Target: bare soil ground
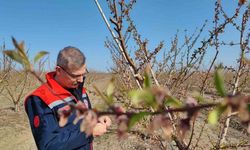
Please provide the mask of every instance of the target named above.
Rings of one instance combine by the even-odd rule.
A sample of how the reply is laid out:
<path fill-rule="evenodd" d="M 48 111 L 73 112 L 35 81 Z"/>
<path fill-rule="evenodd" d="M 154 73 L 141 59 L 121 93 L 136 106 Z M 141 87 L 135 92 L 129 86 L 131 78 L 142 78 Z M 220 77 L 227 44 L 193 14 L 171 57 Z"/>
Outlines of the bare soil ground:
<path fill-rule="evenodd" d="M 0 150 L 37 150 L 32 136 L 27 117 L 22 106 L 20 112 L 14 112 L 12 103 L 4 97 L 0 95 Z M 104 135 L 100 137 L 95 138 L 94 145 L 94 149 L 99 150 L 155 150 L 160 149 L 160 143 L 155 141 L 151 140 L 144 136 L 133 134 L 129 134 L 128 138 L 124 140 L 118 140 L 117 134 L 112 131 L 115 130 L 115 126 L 112 126 L 110 130 Z M 203 134 L 200 143 L 196 149 L 208 149 L 215 142 L 218 137 L 219 130 L 215 127 L 206 126 L 204 129 L 205 132 Z M 227 139 L 229 143 L 234 144 L 234 143 L 247 142 L 250 144 L 250 136 L 243 132 L 246 132 L 240 128 L 236 130 L 238 125 L 237 121 L 233 121 L 231 126 L 235 128 L 229 128 L 228 138 Z M 94 91 L 92 85 L 96 85 L 100 90 L 105 90 L 106 86 L 111 78 L 111 76 L 107 74 L 94 74 L 87 82 L 87 87 L 90 91 Z M 201 121 L 206 115 L 200 115 L 196 124 L 194 139 L 195 142 L 202 125 L 205 122 Z M 90 92 L 89 95 L 92 102 L 94 106 L 102 103 L 101 98 L 97 96 L 94 92 Z M 164 141 L 163 144 L 168 145 L 167 149 L 176 149 L 176 148 L 169 146 L 174 144 L 167 141 Z M 245 147 L 243 148 L 236 148 L 239 149 L 246 150 L 250 149 Z M 142 130 L 136 127 L 135 130 L 137 129 Z"/>

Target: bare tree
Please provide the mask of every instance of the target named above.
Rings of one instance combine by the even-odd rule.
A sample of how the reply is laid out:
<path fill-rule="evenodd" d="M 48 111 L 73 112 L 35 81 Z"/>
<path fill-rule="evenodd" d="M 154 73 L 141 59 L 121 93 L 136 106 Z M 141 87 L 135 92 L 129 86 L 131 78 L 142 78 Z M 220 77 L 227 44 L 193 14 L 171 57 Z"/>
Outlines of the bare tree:
<path fill-rule="evenodd" d="M 241 30 L 235 20 L 239 18 L 241 5 L 235 9 L 235 13 L 230 17 L 225 13 L 220 1 L 216 1 L 215 6 L 214 27 L 211 31 L 210 29 L 208 38 L 200 40 L 201 35 L 206 27 L 207 20 L 200 29 L 189 36 L 186 34 L 184 38 L 185 39 L 183 44 L 179 44 L 180 39 L 178 35 L 179 30 L 172 41 L 170 50 L 164 51 L 161 61 L 156 59 L 156 55 L 163 49 L 164 45 L 163 40 L 154 50 L 148 50 L 149 39 L 142 40 L 140 34 L 139 34 L 133 21 L 130 17 L 130 12 L 137 1 L 124 2 L 126 1 L 107 0 L 108 5 L 111 12 L 111 16 L 109 19 L 112 25 L 110 25 L 103 12 L 100 11 L 112 35 L 114 41 L 107 39 L 104 45 L 110 50 L 114 64 L 112 71 L 119 75 L 118 81 L 119 79 L 123 86 L 129 89 L 135 85 L 132 79 L 135 79 L 138 87 L 141 88 L 144 79 L 143 73 L 147 65 L 148 66 L 155 85 L 162 85 L 168 87 L 172 94 L 180 98 L 185 98 L 192 87 L 199 87 L 200 93 L 204 94 L 212 86 L 213 68 L 216 67 L 216 62 L 219 53 L 224 45 L 234 46 L 236 44 L 232 42 L 228 43 L 225 42 L 219 37 L 224 33 L 227 26 L 232 24 L 236 30 Z M 201 67 L 204 62 L 205 55 L 213 46 L 215 49 L 215 53 L 213 58 L 208 58 L 212 60 L 205 72 L 201 72 Z M 189 141 L 186 145 L 182 140 L 176 140 L 178 137 L 173 137 L 179 149 L 189 149 L 192 145 L 192 141 L 194 130 L 195 121 L 194 120 L 191 136 Z M 241 74 L 243 65 L 240 66 L 235 77 L 235 84 L 237 77 L 239 81 Z M 242 82 L 242 88 L 247 79 L 247 69 L 243 72 L 246 73 Z M 244 41 L 245 47 L 244 49 L 248 49 L 249 37 L 248 33 L 248 38 Z M 178 116 L 174 116 L 174 123 L 180 119 Z M 97 6 L 101 10 L 100 6 L 96 0 Z M 153 68 L 157 70 L 155 75 Z M 197 46 L 200 42 L 202 46 Z M 245 60 L 240 58 L 241 61 Z M 130 45 L 132 43 L 135 45 Z M 114 31 L 112 29 L 113 26 Z"/>
<path fill-rule="evenodd" d="M 232 91 L 232 95 L 236 95 L 238 93 L 236 92 L 240 92 L 240 87 L 244 86 L 246 83 L 247 79 L 249 75 L 249 66 L 247 65 L 245 60 L 246 60 L 245 56 L 248 52 L 249 54 L 249 45 L 250 31 L 250 27 L 246 25 L 250 23 L 248 19 L 249 19 L 250 11 L 248 8 L 243 14 L 242 16 L 242 20 L 240 26 L 235 23 L 233 24 L 240 33 L 240 37 L 239 41 L 240 45 L 240 53 L 238 61 L 238 68 L 235 69 L 234 80 L 233 85 L 232 83 L 233 88 Z M 235 112 L 232 111 L 234 110 L 230 110 L 225 121 L 223 126 L 217 143 L 217 147 L 219 147 L 226 142 L 226 136 L 228 131 L 229 125 L 231 118 Z M 240 84 L 240 80 L 242 80 L 241 82 Z"/>

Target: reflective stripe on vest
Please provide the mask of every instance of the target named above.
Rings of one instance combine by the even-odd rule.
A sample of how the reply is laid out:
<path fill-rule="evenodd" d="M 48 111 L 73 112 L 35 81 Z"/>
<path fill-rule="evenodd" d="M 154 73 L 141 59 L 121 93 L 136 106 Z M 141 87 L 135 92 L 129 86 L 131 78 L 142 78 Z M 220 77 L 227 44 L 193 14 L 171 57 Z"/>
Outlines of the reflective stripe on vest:
<path fill-rule="evenodd" d="M 67 97 L 61 100 L 59 99 L 59 100 L 56 100 L 55 101 L 48 105 L 51 109 L 54 108 L 56 106 L 60 105 L 61 104 L 65 103 L 65 102 L 69 102 L 72 101 L 74 98 L 73 96 Z M 63 101 L 63 100 L 65 100 Z M 64 101 L 66 101 L 64 102 Z"/>
<path fill-rule="evenodd" d="M 87 97 L 86 93 L 83 93 L 82 96 L 83 99 L 87 98 Z"/>
<path fill-rule="evenodd" d="M 88 109 L 90 108 L 89 105 L 87 98 L 87 97 L 86 93 L 83 93 L 82 95 L 82 99 L 85 105 Z"/>

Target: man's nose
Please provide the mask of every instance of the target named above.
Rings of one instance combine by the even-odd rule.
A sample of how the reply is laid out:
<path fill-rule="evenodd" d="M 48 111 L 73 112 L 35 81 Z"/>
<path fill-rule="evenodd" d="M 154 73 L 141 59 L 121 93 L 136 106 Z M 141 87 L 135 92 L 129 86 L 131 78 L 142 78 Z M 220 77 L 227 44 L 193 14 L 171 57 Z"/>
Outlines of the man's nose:
<path fill-rule="evenodd" d="M 81 82 L 82 84 L 83 80 L 83 75 L 82 75 L 77 78 L 77 82 Z"/>

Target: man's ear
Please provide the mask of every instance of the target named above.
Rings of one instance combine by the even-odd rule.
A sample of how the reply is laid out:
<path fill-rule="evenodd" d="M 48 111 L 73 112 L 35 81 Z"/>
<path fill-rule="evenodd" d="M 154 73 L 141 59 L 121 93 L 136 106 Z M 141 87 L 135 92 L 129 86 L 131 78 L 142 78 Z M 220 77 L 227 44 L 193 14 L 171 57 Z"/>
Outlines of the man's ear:
<path fill-rule="evenodd" d="M 55 71 L 57 75 L 60 74 L 61 70 L 62 69 L 58 66 L 56 66 L 55 69 Z"/>

